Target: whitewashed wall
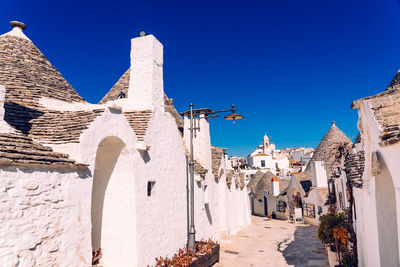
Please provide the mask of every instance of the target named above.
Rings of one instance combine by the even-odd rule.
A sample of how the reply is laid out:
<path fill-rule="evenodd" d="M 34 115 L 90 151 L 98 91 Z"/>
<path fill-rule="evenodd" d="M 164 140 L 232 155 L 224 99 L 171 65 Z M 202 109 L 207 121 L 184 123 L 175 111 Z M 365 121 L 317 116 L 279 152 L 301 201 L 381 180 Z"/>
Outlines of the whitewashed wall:
<path fill-rule="evenodd" d="M 327 178 L 327 174 L 325 166 L 323 161 L 315 161 L 311 162 L 312 186 L 315 187 L 328 187 Z"/>
<path fill-rule="evenodd" d="M 136 210 L 137 226 L 138 262 L 137 266 L 144 266 L 155 263 L 155 257 L 164 256 L 172 256 L 180 248 L 185 247 L 187 236 L 187 213 L 186 190 L 186 158 L 181 137 L 176 126 L 175 122 L 169 113 L 160 112 L 156 112 L 150 124 L 145 142 L 152 146 L 147 156 L 140 158 L 140 163 L 143 167 L 142 173 L 136 179 Z M 147 184 L 148 180 L 156 181 L 156 192 L 154 197 L 147 197 Z"/>
<path fill-rule="evenodd" d="M 1 167 L 0 172 L 0 266 L 68 266 L 90 266 L 91 260 L 90 209 L 91 181 L 87 176 L 87 172 L 79 174 L 73 171 L 61 170 L 52 171 L 38 167 L 21 168 L 9 167 Z"/>
<path fill-rule="evenodd" d="M 187 195 L 187 162 L 183 142 L 172 115 L 163 111 L 162 46 L 153 36 L 147 36 L 137 42 L 132 40 L 133 51 L 140 51 L 131 55 L 131 67 L 135 64 L 132 79 L 128 94 L 137 97 L 113 101 L 111 110 L 104 104 L 105 112 L 94 120 L 83 133 L 78 144 L 52 145 L 55 151 L 67 153 L 74 159 L 89 166 L 85 177 L 80 177 L 74 172 L 58 171 L 30 168 L 24 169 L 2 168 L 0 174 L 0 196 L 2 212 L 0 234 L 0 266 L 53 266 L 91 266 L 92 252 L 92 231 L 94 249 L 101 245 L 103 253 L 101 266 L 145 266 L 155 264 L 155 257 L 170 257 L 186 244 L 188 224 Z M 242 227 L 250 222 L 248 199 L 246 190 L 240 190 L 233 184 L 230 190 L 226 189 L 225 180 L 216 182 L 211 171 L 211 152 L 208 122 L 204 118 L 201 122 L 201 131 L 195 141 L 196 149 L 195 157 L 209 170 L 203 180 L 195 185 L 195 218 L 197 239 L 220 239 L 220 230 L 225 228 L 228 233 L 235 233 Z M 118 105 L 125 111 L 151 108 L 153 112 L 144 142 L 150 149 L 141 153 L 137 149 L 137 137 L 122 113 L 117 109 Z M 154 195 L 147 197 L 147 181 L 155 182 Z M 92 221 L 100 213 L 102 214 L 101 223 L 92 225 Z"/>
<path fill-rule="evenodd" d="M 328 207 L 324 205 L 323 199 L 322 199 L 317 190 L 313 189 L 308 193 L 308 197 L 304 198 L 304 203 L 309 204 L 313 204 L 315 208 L 315 218 L 305 216 L 305 213 L 303 213 L 304 222 L 309 224 L 318 226 L 319 224 L 319 219 L 322 215 L 327 213 L 328 209 Z M 318 214 L 318 207 L 322 207 L 322 211 L 321 215 Z"/>
<path fill-rule="evenodd" d="M 142 157 L 136 149 L 136 136 L 122 113 L 114 112 L 107 110 L 93 121 L 80 138 L 79 150 L 73 152 L 81 162 L 88 164 L 92 174 L 91 181 L 92 209 L 91 215 L 97 217 L 99 212 L 103 212 L 102 219 L 102 240 L 93 244 L 93 250 L 97 250 L 100 241 L 103 254 L 101 262 L 104 266 L 123 266 L 128 260 L 136 264 L 134 260 L 138 259 L 137 234 L 136 200 L 135 191 L 137 180 L 143 173 Z M 98 208 L 99 202 L 104 199 L 103 211 Z M 100 226 L 95 225 L 92 230 L 95 235 Z M 56 150 L 68 148 L 72 150 L 71 147 L 62 146 L 54 149 Z M 119 147 L 120 152 L 114 152 L 115 147 Z M 129 245 L 122 246 L 122 241 Z M 87 257 L 91 259 L 91 252 Z M 103 186 L 103 191 L 98 189 Z M 104 167 L 107 163 L 110 167 Z M 90 245 L 90 251 L 92 251 L 92 245 Z M 119 237 L 121 233 L 125 235 Z"/>
<path fill-rule="evenodd" d="M 400 156 L 400 144 L 396 144 L 387 146 L 381 146 L 379 137 L 381 130 L 374 118 L 368 103 L 364 101 L 359 108 L 359 120 L 358 125 L 361 135 L 365 156 L 364 184 L 362 189 L 354 188 L 354 194 L 356 211 L 355 230 L 357 234 L 358 250 L 359 261 L 361 266 L 391 266 L 399 265 L 400 261 L 398 248 L 400 223 L 398 217 L 400 213 L 400 202 L 399 198 L 400 178 L 400 165 L 397 163 Z M 389 201 L 390 195 L 383 195 L 380 190 L 380 199 L 377 199 L 376 194 L 379 187 L 376 180 L 379 176 L 374 177 L 371 170 L 371 154 L 377 152 L 380 167 L 383 175 L 390 178 L 391 182 L 385 183 L 392 188 L 387 189 L 393 192 L 394 196 L 395 207 L 391 206 L 395 210 L 390 215 L 383 213 L 378 216 L 378 208 L 381 213 L 383 208 L 377 206 L 377 202 L 382 203 Z M 390 238 L 381 238 L 386 236 Z"/>
<path fill-rule="evenodd" d="M 227 217 L 226 215 L 227 223 L 227 235 L 233 235 L 237 233 L 237 232 L 250 223 L 250 210 L 249 199 L 247 193 L 247 191 L 244 187 L 241 191 L 240 187 L 236 187 L 233 183 L 230 189 L 225 185 L 226 195 L 226 202 L 227 204 L 226 209 Z"/>
<path fill-rule="evenodd" d="M 217 184 L 218 188 L 218 205 L 219 215 L 218 213 L 219 221 L 219 230 L 223 236 L 230 235 L 234 235 L 241 229 L 250 223 L 251 219 L 250 218 L 251 215 L 249 198 L 246 187 L 240 190 L 240 187 L 236 187 L 234 180 L 230 188 L 226 185 L 226 173 L 224 160 L 222 160 L 221 165 L 219 169 L 220 174 L 222 169 L 224 171 Z"/>
<path fill-rule="evenodd" d="M 334 179 L 335 188 L 336 200 L 337 200 L 336 207 L 338 212 L 343 212 L 346 210 L 345 209 L 349 208 L 349 202 L 347 194 L 347 186 L 346 181 L 347 183 L 347 177 L 345 172 L 341 170 L 340 177 Z M 341 193 L 342 197 L 342 205 L 341 207 L 339 193 Z"/>
<path fill-rule="evenodd" d="M 43 199 L 43 204 L 39 202 L 40 209 L 36 208 L 36 201 L 26 204 L 30 213 L 22 213 L 33 226 L 39 228 L 48 222 L 64 225 L 62 232 L 51 240 L 37 244 L 32 243 L 46 237 L 46 231 L 40 231 L 37 238 L 24 220 L 24 226 L 15 225 L 15 220 L 9 220 L 11 226 L 1 226 L 9 236 L 1 241 L 6 242 L 0 250 L 1 260 L 7 262 L 1 266 L 11 266 L 19 260 L 21 266 L 32 266 L 36 264 L 76 266 L 90 266 L 92 249 L 92 222 L 91 217 L 99 213 L 97 204 L 104 198 L 101 247 L 103 251 L 102 266 L 126 266 L 126 261 L 135 266 L 145 266 L 153 263 L 156 256 L 171 256 L 186 244 L 187 232 L 187 197 L 186 193 L 187 166 L 182 140 L 171 114 L 155 111 L 150 122 L 145 143 L 151 146 L 148 152 L 141 154 L 136 150 L 136 137 L 123 115 L 106 110 L 101 116 L 97 117 L 81 137 L 79 145 L 71 145 L 53 146 L 58 151 L 71 151 L 81 162 L 89 164 L 89 170 L 86 179 L 79 178 L 75 173 L 42 172 L 32 175 L 32 171 L 2 172 L 2 176 L 8 176 L 7 184 L 11 185 L 9 192 L 2 195 L 6 199 L 6 210 L 17 205 L 9 194 L 15 195 L 16 201 Z M 226 170 L 217 184 L 209 166 L 209 172 L 203 181 L 195 184 L 195 220 L 198 240 L 211 238 L 215 240 L 220 240 L 220 231 L 224 231 L 228 234 L 234 234 L 250 222 L 250 209 L 246 189 L 241 190 L 233 183 L 230 190 L 226 185 Z M 155 181 L 155 195 L 147 197 L 147 181 Z M 25 227 L 28 238 L 22 244 L 17 233 L 24 233 Z M 96 185 L 103 180 L 107 181 L 104 193 Z M 50 214 L 48 220 L 36 221 L 35 216 Z M 24 185 L 26 179 L 30 184 L 36 176 L 40 185 Z M 45 249 L 50 249 L 55 252 L 44 254 Z M 13 250 L 9 249 L 10 244 L 17 244 Z M 94 234 L 98 231 L 97 226 L 93 226 Z M 13 183 L 10 174 L 16 174 Z M 226 166 L 222 160 L 220 170 Z M 9 216 L 22 216 L 18 212 Z M 28 241 L 33 244 L 23 248 Z M 50 224 L 48 231 L 55 231 Z M 37 189 L 24 189 L 24 186 L 31 187 Z M 30 250 L 30 246 L 36 247 L 35 251 Z M 116 144 L 120 147 L 114 152 Z M 47 187 L 51 192 L 42 189 Z M 20 183 L 22 188 L 16 188 Z M 203 189 L 207 185 L 206 193 Z"/>
<path fill-rule="evenodd" d="M 276 202 L 277 202 L 281 200 L 285 202 L 287 206 L 286 207 L 285 212 L 280 212 L 276 211 L 276 215 L 277 219 L 285 220 L 289 219 L 289 205 L 287 195 L 281 196 L 283 195 L 281 195 L 277 197 Z"/>
<path fill-rule="evenodd" d="M 253 202 L 254 214 L 256 215 L 263 216 L 267 216 L 265 215 L 264 202 L 264 197 L 260 197 L 262 198 L 253 198 Z"/>

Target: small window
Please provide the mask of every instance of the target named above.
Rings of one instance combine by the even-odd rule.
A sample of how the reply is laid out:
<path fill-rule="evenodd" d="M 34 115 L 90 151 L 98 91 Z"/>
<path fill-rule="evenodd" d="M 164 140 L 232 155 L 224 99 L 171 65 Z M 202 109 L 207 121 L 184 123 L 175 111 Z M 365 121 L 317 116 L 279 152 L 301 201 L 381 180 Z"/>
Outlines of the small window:
<path fill-rule="evenodd" d="M 261 160 L 261 167 L 265 167 L 265 160 Z"/>
<path fill-rule="evenodd" d="M 125 93 L 121 91 L 118 96 L 118 99 L 126 98 L 126 94 Z"/>
<path fill-rule="evenodd" d="M 155 192 L 155 181 L 148 181 L 147 186 L 147 196 L 150 197 L 150 196 L 154 196 Z"/>
<path fill-rule="evenodd" d="M 277 204 L 277 211 L 280 212 L 285 212 L 286 210 L 286 206 L 287 206 L 285 201 L 279 200 Z"/>
<path fill-rule="evenodd" d="M 313 204 L 306 204 L 308 203 L 304 204 L 303 208 L 303 212 L 305 217 L 314 218 L 315 218 L 315 205 Z"/>

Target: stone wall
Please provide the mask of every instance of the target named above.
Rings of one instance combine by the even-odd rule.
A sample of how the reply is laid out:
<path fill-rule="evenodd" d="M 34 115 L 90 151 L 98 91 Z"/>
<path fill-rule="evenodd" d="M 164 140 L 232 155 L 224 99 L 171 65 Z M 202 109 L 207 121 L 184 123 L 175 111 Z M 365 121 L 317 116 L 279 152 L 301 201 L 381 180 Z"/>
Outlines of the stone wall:
<path fill-rule="evenodd" d="M 87 266 L 91 263 L 90 240 L 90 195 L 91 181 L 87 178 L 85 173 L 80 173 L 56 170 L 52 171 L 33 167 L 28 168 L 0 167 L 0 266 Z"/>

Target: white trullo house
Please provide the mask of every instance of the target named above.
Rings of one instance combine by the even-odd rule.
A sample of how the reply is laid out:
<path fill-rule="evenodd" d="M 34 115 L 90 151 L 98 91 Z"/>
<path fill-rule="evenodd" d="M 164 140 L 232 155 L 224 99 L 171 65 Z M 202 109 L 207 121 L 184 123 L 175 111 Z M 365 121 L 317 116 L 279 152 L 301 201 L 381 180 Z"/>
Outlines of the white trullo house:
<path fill-rule="evenodd" d="M 330 182 L 336 171 L 337 167 L 340 167 L 348 150 L 350 149 L 352 142 L 336 125 L 333 121 L 332 125 L 317 147 L 305 170 L 299 174 L 294 175 L 290 180 L 289 184 L 285 190 L 283 190 L 278 198 L 277 213 L 278 218 L 286 219 L 295 214 L 295 210 L 299 208 L 305 223 L 318 225 L 320 216 L 327 213 L 329 208 L 329 192 L 334 193 L 334 188 Z"/>
<path fill-rule="evenodd" d="M 386 90 L 376 95 L 357 100 L 352 103 L 352 108 L 358 109 L 359 120 L 357 125 L 360 133 L 344 164 L 349 192 L 347 200 L 352 212 L 353 225 L 357 239 L 358 256 L 359 266 L 400 266 L 399 246 L 400 232 L 399 234 L 400 221 L 399 217 L 400 211 L 400 197 L 399 193 L 400 183 L 400 81 L 400 72 L 398 72 Z"/>
<path fill-rule="evenodd" d="M 185 142 L 187 135 L 183 120 L 165 95 L 163 87 L 163 45 L 152 35 L 131 39 L 130 67 L 99 104 L 89 104 L 77 93 L 23 32 L 25 25 L 19 22 L 12 22 L 13 29 L 0 37 L 0 266 L 92 266 L 92 252 L 102 250 L 101 266 L 145 266 L 153 264 L 156 256 L 170 256 L 186 244 L 188 227 L 187 192 L 188 166 Z M 195 193 L 195 220 L 198 240 L 203 238 L 219 240 L 221 231 L 232 234 L 249 222 L 247 191 L 238 183 L 238 187 L 230 188 L 226 182 L 225 158 L 221 150 L 212 156 L 208 122 L 205 118 L 200 120 L 202 132 L 195 139 L 196 180 Z"/>

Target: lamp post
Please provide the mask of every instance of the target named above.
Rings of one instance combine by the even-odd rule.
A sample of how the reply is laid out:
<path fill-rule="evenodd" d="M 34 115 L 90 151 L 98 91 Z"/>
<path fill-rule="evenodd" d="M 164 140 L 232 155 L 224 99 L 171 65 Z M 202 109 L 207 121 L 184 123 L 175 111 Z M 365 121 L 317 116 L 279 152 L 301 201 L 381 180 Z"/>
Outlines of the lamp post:
<path fill-rule="evenodd" d="M 189 163 L 190 175 L 190 222 L 188 242 L 188 247 L 189 247 L 196 251 L 195 240 L 195 236 L 194 211 L 194 162 L 193 139 L 193 135 L 196 135 L 196 131 L 200 129 L 200 124 L 196 125 L 195 120 L 196 118 L 200 119 L 200 114 L 207 118 L 210 117 L 214 118 L 218 116 L 214 114 L 219 113 L 230 112 L 232 113 L 224 117 L 224 119 L 233 121 L 234 124 L 237 119 L 243 118 L 243 116 L 235 113 L 236 110 L 233 104 L 231 109 L 224 110 L 214 111 L 210 109 L 193 109 L 193 105 L 191 102 L 190 106 L 190 110 L 180 113 L 181 115 L 186 116 L 190 119 L 190 159 Z"/>

